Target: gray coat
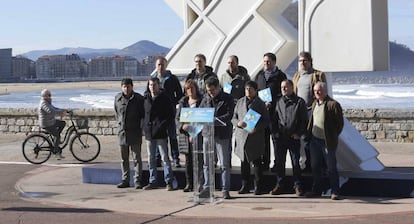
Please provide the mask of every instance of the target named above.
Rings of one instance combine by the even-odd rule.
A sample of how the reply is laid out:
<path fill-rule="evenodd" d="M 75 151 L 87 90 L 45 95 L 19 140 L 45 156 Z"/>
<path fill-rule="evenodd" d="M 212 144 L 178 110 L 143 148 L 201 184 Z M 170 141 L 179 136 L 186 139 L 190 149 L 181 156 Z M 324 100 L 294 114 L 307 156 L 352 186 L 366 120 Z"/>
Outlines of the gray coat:
<path fill-rule="evenodd" d="M 141 121 L 144 116 L 144 99 L 142 95 L 134 91 L 129 99 L 124 97 L 122 93 L 116 94 L 114 102 L 115 116 L 118 128 L 118 133 L 119 145 L 128 145 L 137 144 L 142 141 L 142 128 Z"/>
<path fill-rule="evenodd" d="M 265 129 L 269 124 L 270 120 L 268 111 L 265 106 L 265 103 L 258 97 L 254 98 L 249 107 L 261 115 L 261 116 L 255 128 L 256 132 L 250 135 L 246 130 L 242 128 L 237 126 L 238 122 L 243 120 L 248 110 L 246 104 L 246 97 L 241 97 L 237 102 L 234 112 L 232 122 L 235 128 L 235 141 L 236 139 L 235 154 L 240 158 L 241 162 L 246 160 L 250 162 L 257 159 L 264 154 L 265 148 Z M 246 151 L 247 158 L 245 158 L 245 153 Z"/>
<path fill-rule="evenodd" d="M 55 116 L 60 113 L 63 113 L 65 110 L 53 106 L 50 101 L 47 100 L 42 98 L 39 104 L 38 112 L 39 118 L 39 126 L 42 128 L 46 128 L 55 125 L 56 121 Z"/>

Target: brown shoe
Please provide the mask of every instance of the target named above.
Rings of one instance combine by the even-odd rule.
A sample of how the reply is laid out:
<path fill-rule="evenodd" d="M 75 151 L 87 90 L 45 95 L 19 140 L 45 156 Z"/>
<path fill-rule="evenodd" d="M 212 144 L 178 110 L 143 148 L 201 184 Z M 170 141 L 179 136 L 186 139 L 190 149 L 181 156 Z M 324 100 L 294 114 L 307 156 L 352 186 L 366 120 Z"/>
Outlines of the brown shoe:
<path fill-rule="evenodd" d="M 275 186 L 277 187 L 274 187 L 272 191 L 269 193 L 272 195 L 278 195 L 282 194 L 282 190 L 279 186 Z"/>

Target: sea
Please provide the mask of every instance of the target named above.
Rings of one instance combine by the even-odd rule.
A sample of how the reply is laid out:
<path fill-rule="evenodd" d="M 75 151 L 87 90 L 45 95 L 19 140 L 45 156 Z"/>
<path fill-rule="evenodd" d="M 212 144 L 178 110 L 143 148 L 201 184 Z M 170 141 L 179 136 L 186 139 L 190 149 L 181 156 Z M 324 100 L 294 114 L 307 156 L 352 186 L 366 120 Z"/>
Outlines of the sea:
<path fill-rule="evenodd" d="M 340 103 L 344 109 L 414 109 L 414 84 L 341 84 L 341 85 L 332 85 L 333 97 Z M 60 90 L 53 90 L 53 103 L 56 107 L 71 109 L 96 108 L 113 108 L 114 96 L 121 90 L 85 89 L 64 89 Z M 12 93 L 4 95 L 0 95 L 0 108 L 37 108 L 40 100 L 40 94 L 37 90 L 36 92 Z M 142 94 L 145 90 L 139 87 L 136 91 Z"/>

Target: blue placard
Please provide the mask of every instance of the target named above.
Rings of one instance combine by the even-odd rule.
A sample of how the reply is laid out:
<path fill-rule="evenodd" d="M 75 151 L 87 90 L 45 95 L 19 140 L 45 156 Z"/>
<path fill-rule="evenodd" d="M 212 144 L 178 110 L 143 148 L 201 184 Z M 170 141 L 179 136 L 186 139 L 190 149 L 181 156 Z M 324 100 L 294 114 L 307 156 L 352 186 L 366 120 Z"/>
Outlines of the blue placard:
<path fill-rule="evenodd" d="M 261 116 L 262 115 L 258 113 L 252 109 L 249 109 L 243 119 L 243 121 L 246 123 L 246 127 L 244 129 L 249 132 L 251 132 L 255 127 Z"/>
<path fill-rule="evenodd" d="M 272 96 L 270 88 L 265 88 L 267 89 L 260 90 L 258 93 L 259 98 L 266 103 L 268 103 L 272 102 Z"/>
<path fill-rule="evenodd" d="M 193 123 L 213 123 L 214 121 L 214 115 L 215 109 L 213 108 L 191 108 L 187 107 L 185 108 L 181 108 L 180 118 L 180 122 Z"/>
<path fill-rule="evenodd" d="M 233 87 L 230 83 L 226 82 L 224 82 L 223 87 L 223 91 L 226 93 L 231 94 L 232 87 Z"/>

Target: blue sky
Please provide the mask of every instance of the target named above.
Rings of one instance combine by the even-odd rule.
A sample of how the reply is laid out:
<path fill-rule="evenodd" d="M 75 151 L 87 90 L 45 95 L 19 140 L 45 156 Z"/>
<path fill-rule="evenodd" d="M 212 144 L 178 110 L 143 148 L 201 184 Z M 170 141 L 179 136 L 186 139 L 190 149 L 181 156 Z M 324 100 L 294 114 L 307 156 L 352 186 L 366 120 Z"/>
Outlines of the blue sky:
<path fill-rule="evenodd" d="M 66 47 L 113 48 L 123 48 L 141 40 L 150 40 L 166 47 L 172 47 L 183 34 L 183 21 L 168 6 L 163 0 L 38 0 L 0 0 L 1 9 L 0 22 L 2 32 L 0 36 L 0 48 L 13 48 L 13 56 L 33 50 L 46 49 L 50 50 Z M 389 10 L 389 39 L 408 46 L 414 50 L 414 0 L 388 0 Z"/>

